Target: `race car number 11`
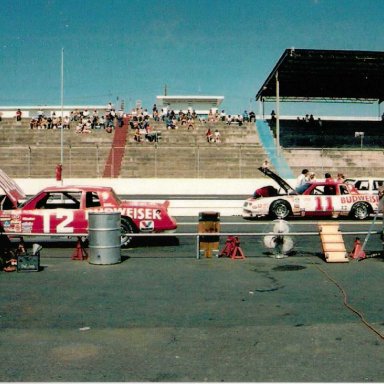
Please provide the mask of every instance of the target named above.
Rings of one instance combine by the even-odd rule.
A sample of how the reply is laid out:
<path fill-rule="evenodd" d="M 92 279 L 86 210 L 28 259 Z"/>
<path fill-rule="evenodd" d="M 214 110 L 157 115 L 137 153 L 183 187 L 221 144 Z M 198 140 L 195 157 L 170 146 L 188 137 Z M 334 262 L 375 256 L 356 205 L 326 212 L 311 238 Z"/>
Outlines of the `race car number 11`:
<path fill-rule="evenodd" d="M 323 197 L 323 198 L 318 196 L 315 200 L 316 200 L 316 206 L 315 210 L 318 211 L 333 211 L 334 207 L 333 206 L 332 198 L 329 196 Z"/>

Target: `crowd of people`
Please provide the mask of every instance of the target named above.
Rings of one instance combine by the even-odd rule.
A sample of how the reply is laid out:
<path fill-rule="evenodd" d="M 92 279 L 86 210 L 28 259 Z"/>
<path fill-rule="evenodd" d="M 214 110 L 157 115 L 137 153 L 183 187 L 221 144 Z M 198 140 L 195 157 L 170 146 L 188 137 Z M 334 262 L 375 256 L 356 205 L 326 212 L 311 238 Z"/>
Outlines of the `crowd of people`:
<path fill-rule="evenodd" d="M 94 129 L 102 129 L 108 132 L 112 132 L 115 127 L 122 127 L 124 123 L 124 118 L 129 116 L 129 126 L 134 132 L 132 136 L 134 141 L 138 143 L 146 141 L 158 141 L 161 136 L 160 132 L 154 132 L 150 122 L 152 117 L 154 122 L 163 122 L 168 130 L 178 129 L 195 130 L 199 126 L 209 123 L 223 122 L 227 125 L 236 125 L 241 126 L 245 123 L 250 122 L 255 122 L 256 117 L 253 111 L 249 112 L 246 110 L 241 114 L 226 114 L 224 110 L 210 109 L 207 115 L 203 116 L 196 113 L 195 109 L 189 108 L 185 111 L 179 110 L 177 113 L 175 110 L 165 107 L 159 109 L 156 104 L 153 105 L 151 115 L 147 108 L 138 107 L 134 108 L 130 113 L 125 113 L 122 108 L 117 111 L 110 101 L 104 110 L 100 111 L 96 110 L 90 110 L 86 108 L 82 110 L 79 109 L 61 114 L 56 111 L 48 112 L 42 109 L 38 111 L 35 116 L 30 119 L 29 123 L 30 129 L 44 130 L 47 129 L 74 129 L 76 133 L 83 134 L 91 133 Z M 221 135 L 218 129 L 212 129 L 211 124 L 204 133 L 208 143 L 221 143 Z M 15 114 L 16 121 L 22 121 L 22 110 L 18 108 Z"/>

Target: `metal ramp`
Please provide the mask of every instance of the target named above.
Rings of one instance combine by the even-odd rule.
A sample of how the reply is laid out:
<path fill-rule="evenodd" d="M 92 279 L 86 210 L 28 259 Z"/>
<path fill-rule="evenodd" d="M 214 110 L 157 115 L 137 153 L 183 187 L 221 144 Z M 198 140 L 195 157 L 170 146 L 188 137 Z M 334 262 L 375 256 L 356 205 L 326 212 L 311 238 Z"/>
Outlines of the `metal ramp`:
<path fill-rule="evenodd" d="M 349 260 L 342 235 L 340 231 L 339 223 L 323 223 L 318 225 L 319 231 L 322 247 L 326 262 L 348 262 Z"/>

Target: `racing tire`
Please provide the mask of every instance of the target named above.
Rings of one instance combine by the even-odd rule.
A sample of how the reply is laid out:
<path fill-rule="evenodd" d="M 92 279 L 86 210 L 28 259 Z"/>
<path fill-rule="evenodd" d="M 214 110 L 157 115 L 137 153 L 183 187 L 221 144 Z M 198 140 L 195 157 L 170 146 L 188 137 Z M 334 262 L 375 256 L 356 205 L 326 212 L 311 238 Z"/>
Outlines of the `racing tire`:
<path fill-rule="evenodd" d="M 132 236 L 128 236 L 130 235 L 128 234 L 137 233 L 137 231 L 136 227 L 132 221 L 128 218 L 121 218 L 121 247 L 126 246 L 132 242 L 133 238 Z"/>
<path fill-rule="evenodd" d="M 291 213 L 291 208 L 288 202 L 287 202 L 283 200 L 278 200 L 274 202 L 273 202 L 270 208 L 270 216 L 271 216 L 276 219 L 284 219 L 288 217 Z"/>
<path fill-rule="evenodd" d="M 368 218 L 371 212 L 371 208 L 370 208 L 369 204 L 368 204 L 364 202 L 357 202 L 357 203 L 353 205 L 352 209 L 350 214 L 351 218 L 359 220 L 363 220 Z"/>

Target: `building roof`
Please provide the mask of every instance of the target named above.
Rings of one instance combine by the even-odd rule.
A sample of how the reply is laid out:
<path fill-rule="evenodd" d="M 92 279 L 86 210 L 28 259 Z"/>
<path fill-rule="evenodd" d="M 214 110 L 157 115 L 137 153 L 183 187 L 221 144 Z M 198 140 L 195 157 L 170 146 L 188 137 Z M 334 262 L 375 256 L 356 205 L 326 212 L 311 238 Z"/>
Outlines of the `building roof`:
<path fill-rule="evenodd" d="M 270 74 L 256 95 L 256 99 L 269 100 L 276 99 L 276 74 L 278 74 L 279 86 L 279 96 L 282 101 L 305 100 L 309 101 L 314 99 L 327 100 L 339 100 L 376 101 L 380 102 L 384 100 L 384 52 L 370 51 L 324 50 L 293 49 L 286 49 Z"/>
<path fill-rule="evenodd" d="M 206 96 L 186 95 L 176 95 L 172 96 L 159 96 L 155 97 L 159 100 L 163 100 L 161 101 L 170 103 L 181 102 L 189 102 L 193 103 L 200 102 L 205 103 L 209 103 L 219 106 L 224 99 L 224 96 Z"/>

